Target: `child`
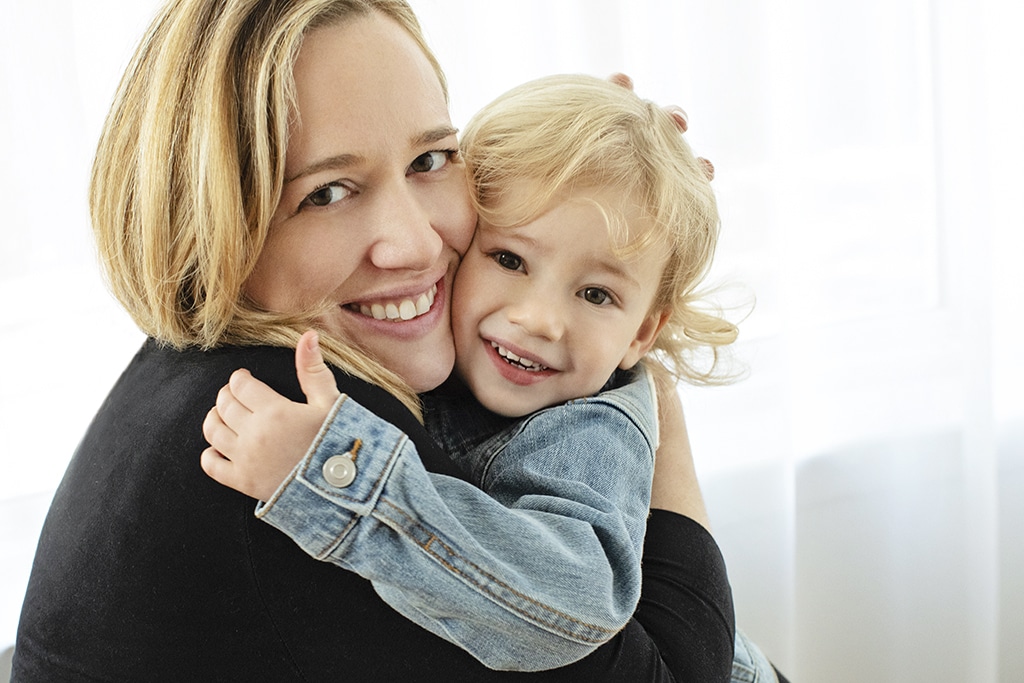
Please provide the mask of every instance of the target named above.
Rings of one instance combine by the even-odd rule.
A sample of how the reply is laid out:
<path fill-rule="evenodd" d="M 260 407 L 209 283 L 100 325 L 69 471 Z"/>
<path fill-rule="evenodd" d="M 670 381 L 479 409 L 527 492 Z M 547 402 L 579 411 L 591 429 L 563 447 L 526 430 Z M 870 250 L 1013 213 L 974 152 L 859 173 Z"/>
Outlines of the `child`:
<path fill-rule="evenodd" d="M 480 218 L 475 236 L 458 272 L 452 300 L 458 383 L 425 397 L 425 423 L 479 489 L 392 457 L 394 436 L 348 434 L 329 408 L 339 396 L 330 373 L 319 359 L 314 332 L 304 336 L 296 352 L 297 369 L 309 404 L 292 404 L 244 372 L 236 373 L 203 426 L 211 446 L 233 462 L 237 475 L 224 483 L 263 500 L 256 513 L 292 537 L 308 553 L 366 576 L 385 600 L 416 623 L 461 646 L 493 669 L 538 670 L 562 666 L 588 654 L 628 622 L 640 595 L 640 563 L 657 438 L 657 407 L 652 374 L 670 374 L 698 383 L 714 382 L 718 348 L 735 340 L 735 326 L 701 307 L 695 289 L 711 264 L 719 218 L 704 166 L 691 154 L 670 114 L 619 86 L 594 78 L 560 75 L 519 86 L 489 105 L 467 127 L 462 146 Z"/>

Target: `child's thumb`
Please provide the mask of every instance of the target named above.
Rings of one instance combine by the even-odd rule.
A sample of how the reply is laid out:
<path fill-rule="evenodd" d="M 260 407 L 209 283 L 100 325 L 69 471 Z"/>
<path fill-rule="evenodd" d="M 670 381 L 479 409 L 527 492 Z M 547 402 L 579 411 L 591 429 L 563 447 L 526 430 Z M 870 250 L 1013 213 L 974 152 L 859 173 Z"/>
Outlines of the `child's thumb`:
<path fill-rule="evenodd" d="M 324 362 L 319 345 L 319 338 L 316 331 L 310 330 L 303 334 L 296 348 L 295 361 L 298 380 L 301 388 L 309 404 L 329 408 L 336 401 L 340 394 L 333 374 Z"/>

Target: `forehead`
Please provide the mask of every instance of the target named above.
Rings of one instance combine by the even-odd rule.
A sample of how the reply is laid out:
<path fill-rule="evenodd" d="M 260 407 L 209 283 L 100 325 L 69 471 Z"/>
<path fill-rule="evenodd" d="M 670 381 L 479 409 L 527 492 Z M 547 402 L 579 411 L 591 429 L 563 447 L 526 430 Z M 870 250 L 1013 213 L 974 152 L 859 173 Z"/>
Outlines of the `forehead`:
<path fill-rule="evenodd" d="M 629 258 L 646 249 L 645 245 L 651 241 L 653 222 L 645 213 L 635 194 L 625 189 L 606 186 L 578 187 L 552 194 L 541 183 L 534 180 L 520 179 L 511 182 L 498 200 L 492 202 L 481 212 L 487 214 L 489 229 L 503 229 L 509 234 L 517 233 L 517 229 L 546 225 L 554 231 L 569 224 L 589 237 L 587 245 L 598 245 L 616 253 L 617 257 Z"/>
<path fill-rule="evenodd" d="M 333 154 L 374 155 L 417 138 L 423 131 L 450 124 L 444 93 L 436 72 L 414 39 L 396 22 L 380 14 L 372 13 L 336 24 L 316 29 L 305 37 L 294 67 L 296 114 L 291 125 L 286 173 L 293 174 L 297 166 L 313 157 Z"/>

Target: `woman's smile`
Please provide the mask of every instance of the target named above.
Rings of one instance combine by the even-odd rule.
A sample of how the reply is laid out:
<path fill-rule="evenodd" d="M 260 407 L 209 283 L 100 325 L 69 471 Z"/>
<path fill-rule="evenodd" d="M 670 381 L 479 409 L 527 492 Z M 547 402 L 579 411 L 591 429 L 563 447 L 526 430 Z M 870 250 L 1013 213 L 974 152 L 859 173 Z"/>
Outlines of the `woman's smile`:
<path fill-rule="evenodd" d="M 428 313 L 434 303 L 438 289 L 436 282 L 430 289 L 414 298 L 406 298 L 390 301 L 376 301 L 372 303 L 355 303 L 345 305 L 350 310 L 358 312 L 364 316 L 373 318 L 377 320 L 402 321 L 408 321 Z"/>

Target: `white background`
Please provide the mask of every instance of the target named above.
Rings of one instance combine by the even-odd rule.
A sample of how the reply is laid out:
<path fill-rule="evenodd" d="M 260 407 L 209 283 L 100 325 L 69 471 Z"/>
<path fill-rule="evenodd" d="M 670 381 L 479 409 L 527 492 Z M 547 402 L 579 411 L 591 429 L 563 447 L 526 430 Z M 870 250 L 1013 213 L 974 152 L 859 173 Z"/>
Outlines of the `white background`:
<path fill-rule="evenodd" d="M 728 388 L 683 390 L 700 475 L 732 578 L 740 623 L 794 681 L 1024 681 L 1024 535 L 1024 401 L 1021 347 L 1024 307 L 1024 174 L 1022 9 L 1008 0 L 723 0 L 516 0 L 411 0 L 451 81 L 453 121 L 460 126 L 481 104 L 519 82 L 552 72 L 630 73 L 643 97 L 684 106 L 691 116 L 690 144 L 715 162 L 724 233 L 713 278 L 756 296 L 756 308 L 742 326 L 736 357 L 748 367 L 748 379 Z M 79 437 L 141 337 L 98 282 L 84 196 L 91 154 L 117 79 L 156 4 L 150 0 L 0 0 L 0 299 L 5 311 L 0 326 L 0 650 L 11 643 L 41 516 Z"/>

